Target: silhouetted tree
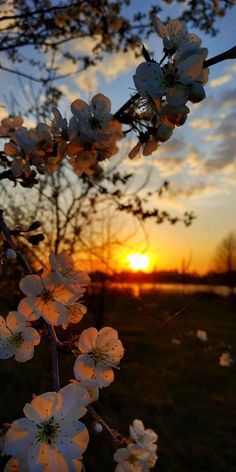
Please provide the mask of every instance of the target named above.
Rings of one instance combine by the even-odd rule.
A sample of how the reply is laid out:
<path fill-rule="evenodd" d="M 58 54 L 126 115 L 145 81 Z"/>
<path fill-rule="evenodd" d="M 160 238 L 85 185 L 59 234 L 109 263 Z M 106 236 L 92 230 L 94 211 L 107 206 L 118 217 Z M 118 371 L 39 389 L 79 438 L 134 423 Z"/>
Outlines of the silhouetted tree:
<path fill-rule="evenodd" d="M 236 284 L 236 232 L 231 232 L 225 237 L 224 237 L 217 247 L 215 252 L 214 265 L 216 271 L 225 274 L 225 279 L 228 286 L 233 290 Z"/>

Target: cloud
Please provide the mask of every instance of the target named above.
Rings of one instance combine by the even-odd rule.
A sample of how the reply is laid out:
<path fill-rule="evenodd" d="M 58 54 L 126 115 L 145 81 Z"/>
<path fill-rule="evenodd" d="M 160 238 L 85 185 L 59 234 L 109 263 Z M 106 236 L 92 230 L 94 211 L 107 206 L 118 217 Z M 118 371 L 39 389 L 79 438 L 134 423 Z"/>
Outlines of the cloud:
<path fill-rule="evenodd" d="M 189 125 L 193 128 L 199 131 L 204 131 L 210 129 L 214 127 L 216 123 L 215 120 L 209 118 L 205 118 L 204 117 L 195 119 L 189 121 Z"/>
<path fill-rule="evenodd" d="M 207 135 L 202 139 L 206 142 L 216 142 L 220 140 L 220 136 L 218 136 L 214 134 L 210 134 L 208 135 Z"/>
<path fill-rule="evenodd" d="M 232 75 L 228 74 L 227 74 L 215 79 L 211 80 L 209 83 L 210 87 L 214 88 L 225 84 L 232 80 Z"/>
<path fill-rule="evenodd" d="M 232 64 L 228 66 L 227 69 L 231 72 L 235 73 L 236 71 L 236 64 Z"/>
<path fill-rule="evenodd" d="M 102 61 L 98 61 L 96 65 L 91 66 L 84 70 L 78 70 L 79 59 L 89 56 L 93 59 L 96 58 L 96 52 L 95 47 L 101 40 L 100 36 L 93 37 L 81 38 L 78 40 L 71 42 L 71 51 L 72 55 L 78 56 L 78 63 L 74 64 L 64 58 L 58 62 L 58 66 L 60 73 L 67 74 L 74 74 L 78 71 L 75 77 L 71 77 L 71 79 L 76 86 L 79 87 L 80 91 L 86 94 L 90 97 L 97 93 L 101 82 L 110 83 L 118 77 L 132 69 L 139 64 L 141 58 L 137 58 L 132 50 L 126 52 L 120 51 L 112 55 L 105 55 Z"/>
<path fill-rule="evenodd" d="M 98 92 L 99 84 L 99 79 L 97 74 L 98 72 L 97 67 L 91 66 L 89 68 L 83 71 L 78 73 L 78 75 L 74 78 L 73 79 L 74 84 L 83 92 L 89 96 L 89 98 L 90 98 Z"/>
<path fill-rule="evenodd" d="M 173 153 L 179 153 L 184 151 L 186 146 L 186 144 L 183 140 L 175 138 L 173 138 L 168 141 L 162 144 L 160 144 L 160 146 L 157 151 L 158 152 L 158 156 L 168 156 Z"/>
<path fill-rule="evenodd" d="M 222 189 L 217 184 L 213 183 L 208 183 L 205 181 L 200 181 L 192 183 L 189 185 L 183 185 L 176 183 L 175 183 L 169 187 L 168 193 L 170 196 L 170 198 L 182 197 L 183 198 L 190 198 L 209 197 L 222 192 Z"/>
<path fill-rule="evenodd" d="M 99 71 L 104 77 L 107 83 L 108 83 L 116 79 L 119 75 L 124 73 L 132 69 L 140 63 L 140 58 L 135 57 L 134 53 L 132 51 L 124 52 L 121 51 L 116 54 L 112 56 L 106 57 L 98 66 Z"/>
<path fill-rule="evenodd" d="M 197 165 L 202 164 L 203 158 L 202 160 L 202 155 L 198 149 L 198 148 L 194 146 L 190 146 L 187 150 L 187 154 L 186 163 L 190 165 L 192 167 L 199 166 Z"/>
<path fill-rule="evenodd" d="M 165 158 L 158 158 L 155 162 L 155 166 L 159 171 L 161 176 L 164 177 L 172 176 L 182 172 L 184 160 L 183 157 L 169 157 L 169 156 Z"/>
<path fill-rule="evenodd" d="M 224 154 L 228 154 L 225 152 L 221 154 L 223 155 L 217 157 L 208 159 L 204 165 L 205 172 L 212 175 L 212 173 L 217 173 L 221 171 L 230 171 L 230 169 L 232 165 L 234 160 L 234 156 L 231 154 L 225 156 Z"/>
<path fill-rule="evenodd" d="M 214 111 L 215 110 L 217 106 L 217 109 L 222 108 L 222 109 L 235 107 L 236 105 L 236 98 L 235 89 L 226 89 L 226 90 L 222 92 L 220 99 L 212 101 L 212 106 L 214 107 Z"/>
<path fill-rule="evenodd" d="M 67 99 L 71 102 L 72 102 L 76 99 L 80 98 L 80 94 L 76 91 L 70 90 L 72 89 L 68 86 L 69 85 L 63 84 L 59 86 L 58 87 L 63 94 L 65 96 L 63 97 Z"/>
<path fill-rule="evenodd" d="M 137 59 L 132 51 L 125 53 L 121 51 L 116 54 L 112 56 L 106 56 L 103 61 L 99 63 L 95 66 L 91 66 L 87 69 L 79 73 L 78 73 L 77 77 L 73 79 L 74 83 L 79 87 L 81 91 L 88 94 L 92 96 L 98 91 L 100 82 L 104 82 L 109 83 L 111 82 L 121 75 L 134 68 L 140 60 Z"/>
<path fill-rule="evenodd" d="M 4 104 L 0 104 L 0 120 L 4 119 L 4 118 L 8 117 L 9 114 L 6 110 L 6 108 Z"/>
<path fill-rule="evenodd" d="M 6 0 L 8 1 L 1 2 L 0 7 L 0 17 L 11 16 L 15 16 L 13 15 L 17 12 L 16 11 L 14 4 L 15 3 L 10 0 Z M 6 30 L 11 24 L 12 26 L 12 21 L 11 19 L 8 19 L 1 21 L 1 31 Z M 17 32 L 18 30 L 17 26 L 13 29 L 12 27 L 11 32 Z"/>

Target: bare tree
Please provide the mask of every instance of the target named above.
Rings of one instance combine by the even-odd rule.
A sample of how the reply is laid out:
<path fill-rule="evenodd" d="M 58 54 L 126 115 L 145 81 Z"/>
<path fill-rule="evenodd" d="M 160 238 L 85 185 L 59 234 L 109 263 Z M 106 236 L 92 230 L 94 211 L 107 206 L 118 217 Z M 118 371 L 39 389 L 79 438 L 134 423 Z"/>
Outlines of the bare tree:
<path fill-rule="evenodd" d="M 215 270 L 220 273 L 224 273 L 226 282 L 233 292 L 233 290 L 236 284 L 236 232 L 230 232 L 227 236 L 223 238 L 221 242 L 218 245 L 215 252 L 214 263 Z"/>

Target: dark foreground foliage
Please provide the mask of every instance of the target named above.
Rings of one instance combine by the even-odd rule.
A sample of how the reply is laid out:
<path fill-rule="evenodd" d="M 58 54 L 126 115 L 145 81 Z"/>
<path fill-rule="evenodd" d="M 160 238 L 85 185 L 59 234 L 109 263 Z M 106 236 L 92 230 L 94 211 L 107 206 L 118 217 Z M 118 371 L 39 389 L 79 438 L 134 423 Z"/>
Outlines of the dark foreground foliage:
<path fill-rule="evenodd" d="M 146 427 L 153 428 L 159 435 L 159 460 L 154 470 L 161 472 L 235 472 L 235 463 L 236 385 L 235 364 L 228 368 L 219 367 L 219 356 L 229 345 L 232 356 L 236 358 L 235 328 L 236 322 L 234 298 L 225 298 L 207 294 L 203 295 L 170 324 L 166 320 L 193 299 L 193 295 L 171 295 L 154 292 L 144 294 L 139 298 L 134 298 L 128 291 L 118 292 L 113 291 L 105 293 L 105 324 L 117 328 L 126 350 L 120 371 L 115 371 L 116 379 L 113 385 L 101 391 L 100 400 L 94 407 L 112 427 L 127 436 L 129 424 L 136 418 L 142 419 Z M 0 362 L 1 389 L 0 393 L 1 413 L 1 422 L 8 422 L 22 416 L 22 409 L 25 403 L 31 400 L 32 393 L 39 394 L 50 390 L 50 347 L 45 338 L 32 361 L 22 365 L 11 360 Z M 115 469 L 112 457 L 114 449 L 106 433 L 91 433 L 91 441 L 88 454 L 85 455 L 86 472 L 109 472 Z M 63 386 L 72 376 L 72 360 L 64 351 L 60 356 L 62 379 Z M 89 300 L 90 310 L 85 323 L 86 327 L 94 325 L 92 309 L 98 300 Z M 209 340 L 206 344 L 196 338 L 196 329 L 207 330 Z M 181 345 L 172 344 L 172 337 L 181 340 Z"/>

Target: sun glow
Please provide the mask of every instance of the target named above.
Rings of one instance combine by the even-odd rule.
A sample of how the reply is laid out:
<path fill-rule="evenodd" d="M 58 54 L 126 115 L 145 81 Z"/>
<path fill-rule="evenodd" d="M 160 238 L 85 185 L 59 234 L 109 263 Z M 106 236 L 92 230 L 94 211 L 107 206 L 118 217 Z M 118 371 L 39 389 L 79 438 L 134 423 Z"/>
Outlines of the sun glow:
<path fill-rule="evenodd" d="M 150 267 L 150 257 L 146 254 L 136 253 L 132 253 L 134 254 L 129 254 L 127 257 L 127 261 L 129 262 L 130 268 L 133 271 L 138 271 L 140 270 L 145 271 L 149 269 Z"/>

